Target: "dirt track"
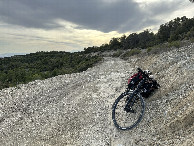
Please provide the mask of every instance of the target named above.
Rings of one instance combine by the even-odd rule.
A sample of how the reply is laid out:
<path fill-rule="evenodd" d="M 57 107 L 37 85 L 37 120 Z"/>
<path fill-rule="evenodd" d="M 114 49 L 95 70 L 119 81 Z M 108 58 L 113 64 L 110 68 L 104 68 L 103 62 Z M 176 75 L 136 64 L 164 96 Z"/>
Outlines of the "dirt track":
<path fill-rule="evenodd" d="M 179 51 L 174 50 L 157 55 L 151 55 L 142 57 L 133 57 L 126 61 L 116 58 L 105 58 L 104 62 L 84 72 L 75 74 L 60 76 L 41 81 L 35 81 L 25 85 L 19 85 L 18 87 L 5 89 L 0 92 L 0 145 L 99 145 L 125 146 L 132 145 L 194 145 L 194 106 L 194 96 L 193 85 L 194 81 L 193 77 L 194 71 L 194 44 L 179 49 Z M 128 77 L 135 72 L 137 67 L 141 67 L 144 69 L 150 69 L 156 74 L 156 78 L 162 87 L 153 96 L 146 100 L 146 111 L 142 122 L 135 128 L 129 131 L 121 131 L 116 129 L 112 123 L 111 114 L 111 108 L 114 101 L 125 89 Z"/>

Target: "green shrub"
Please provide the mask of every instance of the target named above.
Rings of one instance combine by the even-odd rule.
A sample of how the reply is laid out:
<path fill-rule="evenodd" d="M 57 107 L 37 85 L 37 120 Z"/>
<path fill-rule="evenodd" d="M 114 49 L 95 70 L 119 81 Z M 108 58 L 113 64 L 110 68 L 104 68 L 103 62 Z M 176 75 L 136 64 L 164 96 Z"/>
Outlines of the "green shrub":
<path fill-rule="evenodd" d="M 180 46 L 180 41 L 173 41 L 169 43 L 168 46 L 169 47 L 174 47 L 179 48 Z"/>
<path fill-rule="evenodd" d="M 140 49 L 132 49 L 132 50 L 125 52 L 122 56 L 123 59 L 127 58 L 131 56 L 136 55 L 142 52 L 141 51 Z"/>
<path fill-rule="evenodd" d="M 112 57 L 119 57 L 123 52 L 120 50 L 119 50 L 113 54 Z"/>
<path fill-rule="evenodd" d="M 191 38 L 190 40 L 193 44 L 194 42 L 194 38 Z"/>
<path fill-rule="evenodd" d="M 167 43 L 156 45 L 152 47 L 150 47 L 147 49 L 147 53 L 152 54 L 159 54 L 163 52 L 170 51 L 168 50 L 174 49 L 171 47 L 174 47 L 179 48 L 181 44 L 180 45 L 180 41 L 174 41 L 170 43 Z"/>
<path fill-rule="evenodd" d="M 148 49 L 147 47 L 147 51 L 148 53 L 152 51 L 153 47 L 149 47 Z"/>

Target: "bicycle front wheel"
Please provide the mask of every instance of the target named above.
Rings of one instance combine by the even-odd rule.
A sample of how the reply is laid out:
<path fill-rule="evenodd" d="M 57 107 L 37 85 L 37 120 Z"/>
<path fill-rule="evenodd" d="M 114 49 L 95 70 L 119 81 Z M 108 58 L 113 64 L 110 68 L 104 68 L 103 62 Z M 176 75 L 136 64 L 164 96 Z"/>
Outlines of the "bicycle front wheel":
<path fill-rule="evenodd" d="M 124 109 L 127 103 L 129 96 L 124 93 L 123 93 L 116 99 L 112 107 L 112 119 L 115 126 L 119 129 L 124 130 L 128 130 L 133 128 L 142 120 L 144 113 L 145 109 L 145 105 L 144 100 L 142 96 L 138 94 L 131 97 L 131 102 L 133 102 L 132 107 L 129 107 L 133 109 L 134 110 L 128 111 L 127 111 Z M 133 100 L 133 99 L 135 99 L 134 103 Z"/>

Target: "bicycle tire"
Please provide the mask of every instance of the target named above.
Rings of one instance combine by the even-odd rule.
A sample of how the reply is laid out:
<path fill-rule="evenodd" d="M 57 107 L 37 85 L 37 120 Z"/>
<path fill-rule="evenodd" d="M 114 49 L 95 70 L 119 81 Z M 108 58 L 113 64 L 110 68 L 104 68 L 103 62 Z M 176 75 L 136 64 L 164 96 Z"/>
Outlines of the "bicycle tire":
<path fill-rule="evenodd" d="M 115 101 L 113 104 L 112 109 L 112 119 L 114 124 L 118 129 L 123 130 L 129 130 L 137 126 L 142 119 L 144 114 L 145 108 L 145 103 L 143 98 L 140 94 L 134 95 L 132 98 L 135 96 L 136 96 L 137 100 L 134 104 L 133 107 L 135 111 L 139 110 L 138 111 L 137 115 L 136 113 L 127 112 L 124 110 L 124 106 L 125 108 L 127 98 L 129 95 L 125 93 L 122 93 Z M 121 113 L 122 112 L 124 113 Z"/>

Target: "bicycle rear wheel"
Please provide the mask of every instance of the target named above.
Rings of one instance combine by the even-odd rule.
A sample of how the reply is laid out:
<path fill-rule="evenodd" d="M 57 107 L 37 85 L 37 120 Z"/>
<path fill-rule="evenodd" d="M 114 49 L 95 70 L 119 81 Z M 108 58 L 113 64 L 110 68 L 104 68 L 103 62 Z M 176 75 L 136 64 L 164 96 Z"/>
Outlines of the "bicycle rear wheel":
<path fill-rule="evenodd" d="M 128 112 L 125 110 L 124 109 L 127 103 L 127 100 L 131 100 L 126 98 L 130 96 L 123 93 L 115 100 L 115 101 L 112 107 L 112 119 L 115 126 L 119 129 L 124 130 L 128 130 L 133 128 L 142 120 L 144 113 L 145 109 L 145 105 L 144 100 L 141 95 L 138 94 L 133 96 L 131 103 L 135 97 L 136 100 L 131 108 L 133 109 L 133 112 Z"/>

